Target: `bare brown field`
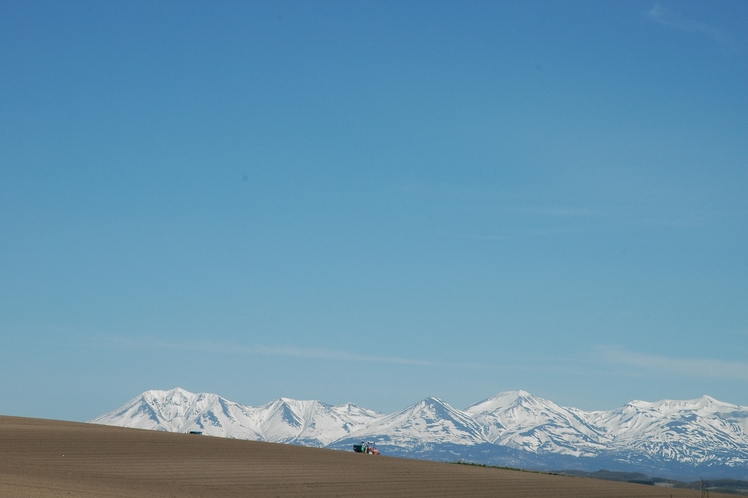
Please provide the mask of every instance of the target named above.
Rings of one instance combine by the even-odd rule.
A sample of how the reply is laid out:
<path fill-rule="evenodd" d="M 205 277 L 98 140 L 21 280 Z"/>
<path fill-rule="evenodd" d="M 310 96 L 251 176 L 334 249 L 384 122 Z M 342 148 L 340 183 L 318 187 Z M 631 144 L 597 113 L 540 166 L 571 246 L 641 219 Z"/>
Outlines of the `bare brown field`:
<path fill-rule="evenodd" d="M 120 428 L 68 422 L 0 416 L 0 494 L 3 498 L 26 497 L 52 498 L 65 497 L 330 497 L 560 497 L 691 497 L 700 497 L 700 492 L 500 469 L 364 455 L 345 452 L 277 444 Z"/>

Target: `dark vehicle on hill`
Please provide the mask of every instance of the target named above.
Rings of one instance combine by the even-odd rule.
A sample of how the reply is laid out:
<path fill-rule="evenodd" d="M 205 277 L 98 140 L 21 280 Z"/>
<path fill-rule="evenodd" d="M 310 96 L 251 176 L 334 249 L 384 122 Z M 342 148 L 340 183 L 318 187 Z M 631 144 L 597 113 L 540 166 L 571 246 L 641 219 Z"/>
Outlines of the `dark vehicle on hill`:
<path fill-rule="evenodd" d="M 361 441 L 361 444 L 353 444 L 353 450 L 358 453 L 363 453 L 373 455 L 379 455 L 380 453 L 373 442 L 367 442 Z"/>

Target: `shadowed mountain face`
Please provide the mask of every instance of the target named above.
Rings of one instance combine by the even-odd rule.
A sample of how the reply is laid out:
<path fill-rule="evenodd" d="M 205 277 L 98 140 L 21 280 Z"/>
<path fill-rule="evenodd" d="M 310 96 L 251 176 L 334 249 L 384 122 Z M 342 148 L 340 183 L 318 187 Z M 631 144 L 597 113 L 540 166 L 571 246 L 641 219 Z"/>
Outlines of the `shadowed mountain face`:
<path fill-rule="evenodd" d="M 194 394 L 178 388 L 168 391 L 148 391 L 115 410 L 89 421 L 93 423 L 174 432 L 202 431 L 206 435 L 349 450 L 353 443 L 363 440 L 376 441 L 384 454 L 435 460 L 461 460 L 479 463 L 540 469 L 566 468 L 592 471 L 604 468 L 613 470 L 642 472 L 674 478 L 724 477 L 748 479 L 748 408 L 721 402 L 707 396 L 695 400 L 647 402 L 635 401 L 615 410 L 590 412 L 564 407 L 522 391 L 505 392 L 460 410 L 436 398 L 426 398 L 401 411 L 386 415 L 350 404 L 334 406 L 315 401 L 302 401 L 282 398 L 259 407 L 244 406 L 212 394 Z"/>

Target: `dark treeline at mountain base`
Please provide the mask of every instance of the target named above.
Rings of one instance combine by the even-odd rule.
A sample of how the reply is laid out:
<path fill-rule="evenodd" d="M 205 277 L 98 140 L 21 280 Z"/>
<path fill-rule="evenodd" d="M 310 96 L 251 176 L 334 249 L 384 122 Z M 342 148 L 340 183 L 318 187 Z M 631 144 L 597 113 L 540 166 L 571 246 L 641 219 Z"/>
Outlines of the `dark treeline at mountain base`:
<path fill-rule="evenodd" d="M 557 474 L 568 475 L 614 481 L 626 482 L 650 485 L 668 485 L 676 488 L 702 490 L 732 494 L 748 495 L 748 480 L 724 479 L 704 479 L 696 481 L 686 482 L 659 477 L 651 477 L 645 474 L 636 472 L 619 472 L 607 470 L 600 470 L 593 472 L 589 472 L 578 470 L 563 470 L 551 472 Z"/>

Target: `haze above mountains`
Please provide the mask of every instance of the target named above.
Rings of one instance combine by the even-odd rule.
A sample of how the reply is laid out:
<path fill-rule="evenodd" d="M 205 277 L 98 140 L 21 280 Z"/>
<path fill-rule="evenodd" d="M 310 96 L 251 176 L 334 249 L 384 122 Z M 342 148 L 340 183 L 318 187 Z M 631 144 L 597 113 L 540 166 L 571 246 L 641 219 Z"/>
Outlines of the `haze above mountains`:
<path fill-rule="evenodd" d="M 428 397 L 400 411 L 387 415 L 351 404 L 333 406 L 315 400 L 305 401 L 282 398 L 258 407 L 245 406 L 210 393 L 194 394 L 179 388 L 166 391 L 147 391 L 117 409 L 93 419 L 91 423 L 174 432 L 202 431 L 205 435 L 348 450 L 353 443 L 362 440 L 375 440 L 383 454 L 435 460 L 462 461 L 545 470 L 561 469 L 634 471 L 674 478 L 724 477 L 748 479 L 748 407 L 722 402 L 708 396 L 686 401 L 665 400 L 656 402 L 633 401 L 611 411 L 585 411 L 561 406 L 523 391 L 504 392 L 460 410 L 437 398 Z"/>

